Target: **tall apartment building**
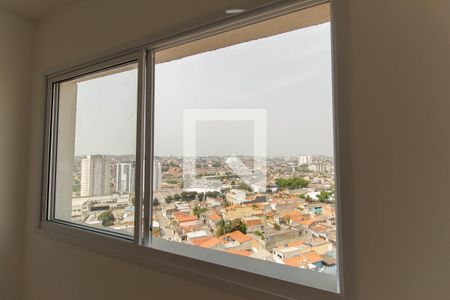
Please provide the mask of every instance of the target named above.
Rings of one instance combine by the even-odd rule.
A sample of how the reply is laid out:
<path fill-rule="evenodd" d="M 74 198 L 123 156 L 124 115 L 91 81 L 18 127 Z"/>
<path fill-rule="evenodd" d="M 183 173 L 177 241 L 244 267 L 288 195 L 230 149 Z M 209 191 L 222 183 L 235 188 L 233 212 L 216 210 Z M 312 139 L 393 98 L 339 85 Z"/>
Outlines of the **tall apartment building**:
<path fill-rule="evenodd" d="M 116 166 L 116 179 L 115 181 L 116 191 L 120 193 L 133 193 L 135 190 L 135 163 L 133 162 L 128 162 L 126 163 L 118 163 Z"/>
<path fill-rule="evenodd" d="M 305 164 L 308 165 L 312 164 L 312 156 L 310 155 L 301 155 L 303 156 L 299 156 L 298 161 L 298 165 L 300 166 Z"/>
<path fill-rule="evenodd" d="M 108 195 L 111 193 L 110 182 L 111 173 L 110 168 L 110 160 L 102 155 L 87 155 L 86 158 L 83 158 L 81 164 L 81 188 L 80 195 L 81 197 L 96 196 Z"/>
<path fill-rule="evenodd" d="M 333 172 L 334 170 L 333 164 L 329 163 L 318 163 L 310 165 L 308 167 L 309 170 L 314 172 L 329 173 Z"/>
<path fill-rule="evenodd" d="M 161 189 L 162 176 L 161 171 L 161 164 L 160 162 L 155 160 L 153 164 L 153 191 L 160 191 Z"/>

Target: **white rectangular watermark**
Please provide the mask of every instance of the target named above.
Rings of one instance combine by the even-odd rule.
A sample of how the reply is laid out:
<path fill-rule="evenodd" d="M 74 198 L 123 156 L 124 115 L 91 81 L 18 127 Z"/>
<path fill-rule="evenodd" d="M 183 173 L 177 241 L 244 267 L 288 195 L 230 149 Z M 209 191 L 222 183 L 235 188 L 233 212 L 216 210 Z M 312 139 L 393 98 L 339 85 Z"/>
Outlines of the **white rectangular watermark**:
<path fill-rule="evenodd" d="M 267 142 L 267 109 L 229 109 L 183 109 L 183 189 L 186 191 L 221 191 L 221 182 L 216 179 L 197 179 L 195 175 L 196 173 L 196 160 L 197 156 L 196 147 L 196 140 L 197 126 L 199 121 L 223 121 L 234 122 L 249 121 L 253 123 L 253 170 L 249 169 L 237 156 L 230 156 L 224 161 L 242 181 L 255 192 L 266 192 Z M 232 137 L 229 137 L 232 143 Z"/>

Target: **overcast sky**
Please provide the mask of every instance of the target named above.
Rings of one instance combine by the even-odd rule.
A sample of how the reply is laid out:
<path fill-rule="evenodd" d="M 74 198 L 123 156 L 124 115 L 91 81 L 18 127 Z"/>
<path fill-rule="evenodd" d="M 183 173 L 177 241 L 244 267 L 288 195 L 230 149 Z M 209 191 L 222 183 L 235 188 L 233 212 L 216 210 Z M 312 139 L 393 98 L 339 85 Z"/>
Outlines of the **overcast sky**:
<path fill-rule="evenodd" d="M 328 23 L 323 24 L 188 57 L 156 65 L 155 72 L 155 156 L 181 155 L 183 150 L 183 110 L 195 108 L 234 109 L 267 109 L 267 155 L 272 156 L 288 156 L 306 154 L 333 154 L 330 27 Z M 76 154 L 100 153 L 105 154 L 129 154 L 135 152 L 136 97 L 136 71 L 134 70 L 78 84 Z M 196 123 L 196 138 L 195 142 L 198 156 L 235 154 L 252 155 L 253 148 L 254 122 L 250 121 L 201 121 Z"/>
<path fill-rule="evenodd" d="M 78 83 L 77 94 L 76 130 L 75 145 L 75 155 L 100 154 L 135 154 L 136 142 L 137 75 L 137 69 L 127 71 L 90 80 L 85 81 Z"/>

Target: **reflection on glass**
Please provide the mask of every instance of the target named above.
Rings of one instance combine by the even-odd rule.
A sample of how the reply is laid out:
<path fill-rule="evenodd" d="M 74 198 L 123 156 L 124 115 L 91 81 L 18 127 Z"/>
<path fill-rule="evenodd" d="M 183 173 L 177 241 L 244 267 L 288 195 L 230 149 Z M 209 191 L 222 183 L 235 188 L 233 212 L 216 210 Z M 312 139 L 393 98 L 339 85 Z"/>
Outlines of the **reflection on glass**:
<path fill-rule="evenodd" d="M 60 220 L 78 223 L 95 228 L 133 235 L 134 225 L 135 166 L 136 142 L 137 80 L 137 64 L 129 64 L 114 69 L 82 77 L 74 80 L 63 82 L 59 86 L 58 136 L 55 202 L 55 217 Z"/>

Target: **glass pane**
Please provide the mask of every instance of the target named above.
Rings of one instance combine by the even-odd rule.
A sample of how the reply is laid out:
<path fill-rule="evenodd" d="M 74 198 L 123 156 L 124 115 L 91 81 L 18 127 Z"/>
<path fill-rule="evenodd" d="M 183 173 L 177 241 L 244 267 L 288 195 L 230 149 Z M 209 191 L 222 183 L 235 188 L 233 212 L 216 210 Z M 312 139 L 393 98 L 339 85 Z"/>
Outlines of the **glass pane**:
<path fill-rule="evenodd" d="M 55 203 L 55 218 L 57 219 L 133 236 L 134 224 L 134 210 L 137 110 L 137 64 L 133 63 L 61 83 L 59 89 L 58 134 Z"/>
<path fill-rule="evenodd" d="M 328 11 L 326 6 L 312 11 L 306 10 L 161 51 L 155 54 L 155 121 L 153 203 L 153 241 L 163 239 L 242 256 L 250 258 L 313 271 L 336 274 L 335 179 L 334 174 L 331 60 L 330 27 Z"/>

